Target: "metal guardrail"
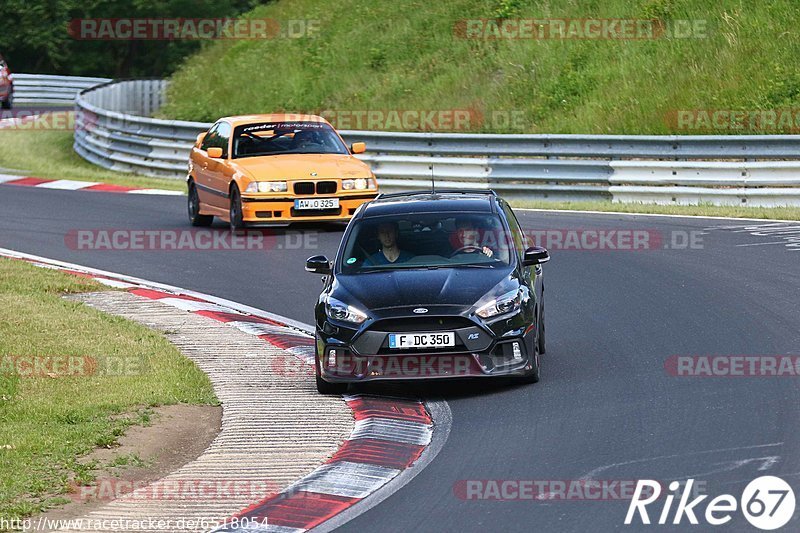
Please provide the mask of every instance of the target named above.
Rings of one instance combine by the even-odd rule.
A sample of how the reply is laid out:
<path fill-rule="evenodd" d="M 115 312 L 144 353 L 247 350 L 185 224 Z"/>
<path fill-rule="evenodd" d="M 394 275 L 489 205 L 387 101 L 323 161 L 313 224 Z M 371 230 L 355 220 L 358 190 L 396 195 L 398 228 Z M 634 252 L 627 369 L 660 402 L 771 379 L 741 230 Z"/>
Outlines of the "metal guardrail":
<path fill-rule="evenodd" d="M 626 202 L 691 203 L 702 202 L 757 205 L 800 205 L 800 135 L 748 136 L 648 136 L 456 134 L 341 131 L 346 142 L 366 142 L 369 152 L 360 157 L 371 165 L 384 190 L 399 190 L 429 187 L 432 176 L 440 186 L 466 189 L 493 188 L 505 196 L 530 199 L 566 200 L 609 199 Z M 198 133 L 207 130 L 212 124 L 148 118 L 163 104 L 166 85 L 164 80 L 132 80 L 115 82 L 84 90 L 76 101 L 75 149 L 83 158 L 108 169 L 169 178 L 186 178 L 188 154 Z"/>
<path fill-rule="evenodd" d="M 14 103 L 19 104 L 30 104 L 63 105 L 68 106 L 73 104 L 78 94 L 83 90 L 112 81 L 106 78 L 98 78 L 28 74 L 13 74 L 14 84 Z"/>

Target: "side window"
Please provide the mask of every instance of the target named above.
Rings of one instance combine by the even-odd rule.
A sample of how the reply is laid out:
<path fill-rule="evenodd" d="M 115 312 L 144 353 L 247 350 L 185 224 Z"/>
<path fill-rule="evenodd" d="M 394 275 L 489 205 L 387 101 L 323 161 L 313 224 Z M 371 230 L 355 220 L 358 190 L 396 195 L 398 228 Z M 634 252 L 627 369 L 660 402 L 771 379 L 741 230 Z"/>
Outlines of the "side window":
<path fill-rule="evenodd" d="M 226 122 L 221 122 L 219 127 L 215 146 L 221 148 L 223 152 L 223 157 L 227 157 L 228 155 L 229 142 L 231 134 L 231 125 Z"/>
<path fill-rule="evenodd" d="M 512 233 L 512 238 L 519 257 L 522 257 L 527 247 L 527 243 L 518 221 L 515 215 L 509 206 L 504 201 L 502 207 L 509 225 L 509 227 Z"/>
<path fill-rule="evenodd" d="M 222 123 L 217 123 L 208 131 L 200 147 L 201 150 L 206 151 L 209 147 L 216 146 L 212 142 L 216 136 L 219 129 Z"/>
<path fill-rule="evenodd" d="M 218 122 L 208 132 L 201 146 L 202 151 L 212 147 L 218 147 L 222 149 L 223 153 L 223 157 L 227 157 L 229 141 L 231 133 L 231 126 L 226 122 Z"/>

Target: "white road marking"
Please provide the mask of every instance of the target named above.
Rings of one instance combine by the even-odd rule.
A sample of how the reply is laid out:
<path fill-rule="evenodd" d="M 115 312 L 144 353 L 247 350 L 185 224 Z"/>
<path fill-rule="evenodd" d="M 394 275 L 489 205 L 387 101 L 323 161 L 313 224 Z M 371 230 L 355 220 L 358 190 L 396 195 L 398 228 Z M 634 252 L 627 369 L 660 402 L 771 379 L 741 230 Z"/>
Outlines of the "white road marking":
<path fill-rule="evenodd" d="M 417 445 L 426 445 L 430 443 L 432 435 L 432 426 L 416 422 L 375 417 L 355 421 L 355 426 L 349 439 L 369 438 L 373 439 L 394 441 Z"/>
<path fill-rule="evenodd" d="M 761 242 L 737 244 L 736 247 L 740 247 L 776 245 L 782 245 L 792 250 L 800 250 L 800 226 L 794 223 L 784 222 L 772 222 L 754 225 L 739 225 L 721 226 L 708 229 L 726 230 L 735 233 L 746 233 L 755 237 L 781 238 L 781 241 Z"/>
<path fill-rule="evenodd" d="M 676 458 L 689 456 L 728 452 L 733 451 L 748 450 L 772 447 L 781 446 L 785 443 L 781 442 L 767 444 L 739 447 L 726 448 L 707 450 L 701 451 L 644 458 L 605 465 L 594 469 L 587 474 L 578 479 L 588 481 L 593 480 L 596 475 L 604 471 L 617 467 L 659 460 Z M 774 461 L 768 464 L 774 464 Z M 745 460 L 750 461 L 751 459 Z M 779 456 L 774 457 L 779 458 Z"/>
<path fill-rule="evenodd" d="M 185 194 L 181 191 L 176 191 L 156 189 L 139 189 L 137 190 L 128 191 L 127 194 L 150 195 L 157 195 L 178 196 L 182 196 Z"/>
<path fill-rule="evenodd" d="M 125 289 L 134 288 L 138 286 L 130 283 L 129 283 L 116 280 L 97 277 L 98 278 L 92 278 L 96 281 L 100 283 L 112 287 Z"/>
<path fill-rule="evenodd" d="M 385 484 L 400 473 L 400 470 L 385 467 L 377 465 L 344 461 L 333 462 L 321 466 L 305 478 L 287 489 L 289 492 L 302 491 L 325 494 L 330 494 L 353 498 L 364 498 Z"/>
<path fill-rule="evenodd" d="M 71 180 L 57 180 L 55 181 L 42 183 L 35 186 L 37 188 L 64 190 L 77 190 L 100 184 L 99 182 L 94 182 Z"/>
<path fill-rule="evenodd" d="M 178 298 L 167 297 L 157 300 L 163 303 L 189 312 L 204 311 L 229 312 L 234 312 L 233 310 L 216 304 Z"/>

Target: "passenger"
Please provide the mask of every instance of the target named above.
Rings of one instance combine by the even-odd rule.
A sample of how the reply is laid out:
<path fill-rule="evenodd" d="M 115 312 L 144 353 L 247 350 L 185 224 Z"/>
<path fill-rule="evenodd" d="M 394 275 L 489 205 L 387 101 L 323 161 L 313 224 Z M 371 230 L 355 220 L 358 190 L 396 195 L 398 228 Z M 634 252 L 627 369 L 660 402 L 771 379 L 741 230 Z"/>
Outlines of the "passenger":
<path fill-rule="evenodd" d="M 458 254 L 481 253 L 488 257 L 493 257 L 494 253 L 489 247 L 480 245 L 480 233 L 470 218 L 460 218 L 455 220 L 456 234 L 456 244 L 451 257 Z"/>
<path fill-rule="evenodd" d="M 393 264 L 407 261 L 414 257 L 411 253 L 401 250 L 398 245 L 397 241 L 399 230 L 396 222 L 384 222 L 379 225 L 377 235 L 381 245 L 381 249 L 377 252 L 366 259 L 363 266 L 373 266 Z"/>

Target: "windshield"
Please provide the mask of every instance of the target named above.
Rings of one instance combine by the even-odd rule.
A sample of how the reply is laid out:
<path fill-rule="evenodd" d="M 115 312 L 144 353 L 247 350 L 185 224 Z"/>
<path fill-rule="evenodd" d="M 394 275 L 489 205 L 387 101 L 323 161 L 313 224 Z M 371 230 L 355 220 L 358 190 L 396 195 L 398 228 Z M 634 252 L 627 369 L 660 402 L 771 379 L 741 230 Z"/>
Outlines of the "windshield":
<path fill-rule="evenodd" d="M 489 214 L 448 212 L 437 214 L 407 214 L 360 219 L 352 229 L 344 246 L 340 267 L 344 274 L 363 272 L 401 269 L 473 267 L 493 268 L 510 265 L 510 254 L 514 252 L 513 241 L 497 215 Z"/>
<path fill-rule="evenodd" d="M 234 132 L 233 146 L 234 158 L 287 154 L 349 154 L 347 148 L 329 124 L 317 122 L 270 122 L 251 124 L 237 127 Z"/>

